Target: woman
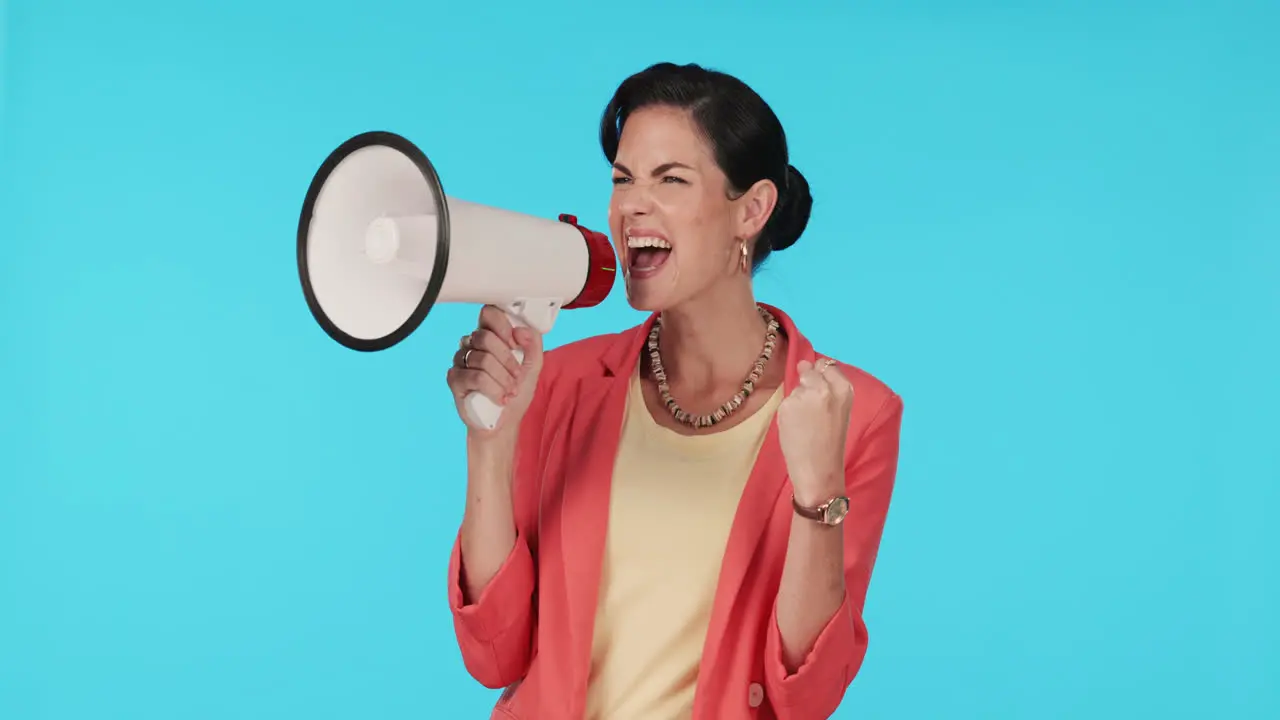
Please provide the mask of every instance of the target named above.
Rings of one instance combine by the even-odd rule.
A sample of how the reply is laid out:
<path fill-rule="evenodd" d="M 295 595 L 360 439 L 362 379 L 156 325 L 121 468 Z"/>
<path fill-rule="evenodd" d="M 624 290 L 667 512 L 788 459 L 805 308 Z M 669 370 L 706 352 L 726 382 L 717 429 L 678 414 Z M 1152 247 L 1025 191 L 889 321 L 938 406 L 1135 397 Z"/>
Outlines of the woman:
<path fill-rule="evenodd" d="M 506 687 L 492 717 L 520 719 L 739 718 L 820 719 L 834 713 L 863 658 L 868 641 L 861 613 L 896 473 L 902 402 L 896 394 L 869 374 L 819 355 L 785 313 L 754 300 L 751 274 L 771 253 L 794 244 L 807 224 L 811 201 L 806 181 L 789 163 L 785 135 L 771 108 L 739 79 L 691 65 L 658 64 L 623 81 L 604 113 L 600 141 L 614 171 L 609 223 L 632 306 L 652 313 L 643 325 L 615 334 L 588 338 L 542 354 L 541 337 L 510 325 L 496 308 L 482 310 L 478 329 L 463 339 L 447 380 L 457 399 L 476 389 L 505 406 L 502 422 L 491 432 L 468 430 L 468 499 L 450 565 L 450 597 L 459 645 L 468 670 L 487 687 Z M 523 365 L 510 351 L 523 348 Z"/>

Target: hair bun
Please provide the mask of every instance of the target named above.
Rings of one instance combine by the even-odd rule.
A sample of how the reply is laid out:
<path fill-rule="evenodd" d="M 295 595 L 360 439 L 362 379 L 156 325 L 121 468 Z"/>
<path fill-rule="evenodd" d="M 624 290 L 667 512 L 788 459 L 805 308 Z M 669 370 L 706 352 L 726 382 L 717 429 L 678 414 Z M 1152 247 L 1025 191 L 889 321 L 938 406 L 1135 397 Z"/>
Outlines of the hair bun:
<path fill-rule="evenodd" d="M 770 234 L 770 245 L 773 250 L 783 250 L 794 244 L 804 232 L 810 216 L 812 205 L 812 199 L 807 179 L 793 166 L 788 164 L 786 187 L 782 189 L 773 220 L 773 230 Z"/>

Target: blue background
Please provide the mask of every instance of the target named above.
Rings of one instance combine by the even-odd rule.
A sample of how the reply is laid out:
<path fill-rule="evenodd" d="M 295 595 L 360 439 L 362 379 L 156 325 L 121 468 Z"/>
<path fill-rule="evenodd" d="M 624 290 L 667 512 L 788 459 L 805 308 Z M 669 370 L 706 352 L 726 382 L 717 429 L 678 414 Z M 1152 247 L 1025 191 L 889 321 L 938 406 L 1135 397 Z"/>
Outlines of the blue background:
<path fill-rule="evenodd" d="M 1280 382 L 1280 6 L 1273 2 L 863 2 L 848 10 L 811 4 L 548 3 L 252 2 L 9 0 L 3 7 L 0 114 L 0 715 L 5 720 L 486 717 L 495 695 L 467 677 L 454 643 L 445 597 L 445 564 L 464 498 L 463 434 L 444 385 L 444 370 L 476 307 L 441 307 L 409 341 L 381 355 L 353 353 L 328 340 L 305 310 L 293 259 L 301 195 L 321 159 L 345 137 L 371 128 L 401 131 L 428 150 L 451 195 L 550 217 L 566 211 L 603 230 L 610 186 L 595 136 L 599 114 L 618 81 L 656 60 L 697 61 L 740 74 L 776 107 L 817 200 L 805 240 L 775 258 L 759 278 L 759 297 L 787 308 L 822 349 L 875 373 L 904 395 L 907 408 L 898 488 L 869 600 L 870 654 L 838 718 L 1259 718 L 1280 716 L 1279 418 Z M 641 321 L 618 292 L 601 309 L 563 314 L 550 346 Z"/>

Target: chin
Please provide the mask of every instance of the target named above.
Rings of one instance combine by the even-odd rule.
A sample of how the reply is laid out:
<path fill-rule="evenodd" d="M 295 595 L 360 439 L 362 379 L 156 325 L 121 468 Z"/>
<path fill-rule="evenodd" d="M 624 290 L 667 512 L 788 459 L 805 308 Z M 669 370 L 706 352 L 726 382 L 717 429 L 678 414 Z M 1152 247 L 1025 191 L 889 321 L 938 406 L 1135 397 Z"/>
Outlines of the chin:
<path fill-rule="evenodd" d="M 628 290 L 627 295 L 628 302 L 633 309 L 648 313 L 660 312 L 671 305 L 662 297 L 662 293 L 648 292 L 643 291 L 635 292 Z"/>
<path fill-rule="evenodd" d="M 632 308 L 645 312 L 660 312 L 670 308 L 679 303 L 680 299 L 676 286 L 674 268 L 667 268 L 657 274 L 641 279 L 629 275 L 625 277 L 625 288 L 628 301 Z"/>

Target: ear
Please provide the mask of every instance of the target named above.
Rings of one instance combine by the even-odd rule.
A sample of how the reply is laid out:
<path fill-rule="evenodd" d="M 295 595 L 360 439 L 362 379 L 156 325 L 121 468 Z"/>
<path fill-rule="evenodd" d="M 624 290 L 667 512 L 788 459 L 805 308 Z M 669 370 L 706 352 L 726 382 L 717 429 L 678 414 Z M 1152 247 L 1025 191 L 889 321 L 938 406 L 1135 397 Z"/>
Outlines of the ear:
<path fill-rule="evenodd" d="M 754 238 L 761 232 L 777 204 L 778 192 L 776 185 L 768 179 L 761 179 L 739 197 L 735 202 L 736 208 L 736 236 L 746 238 Z"/>

